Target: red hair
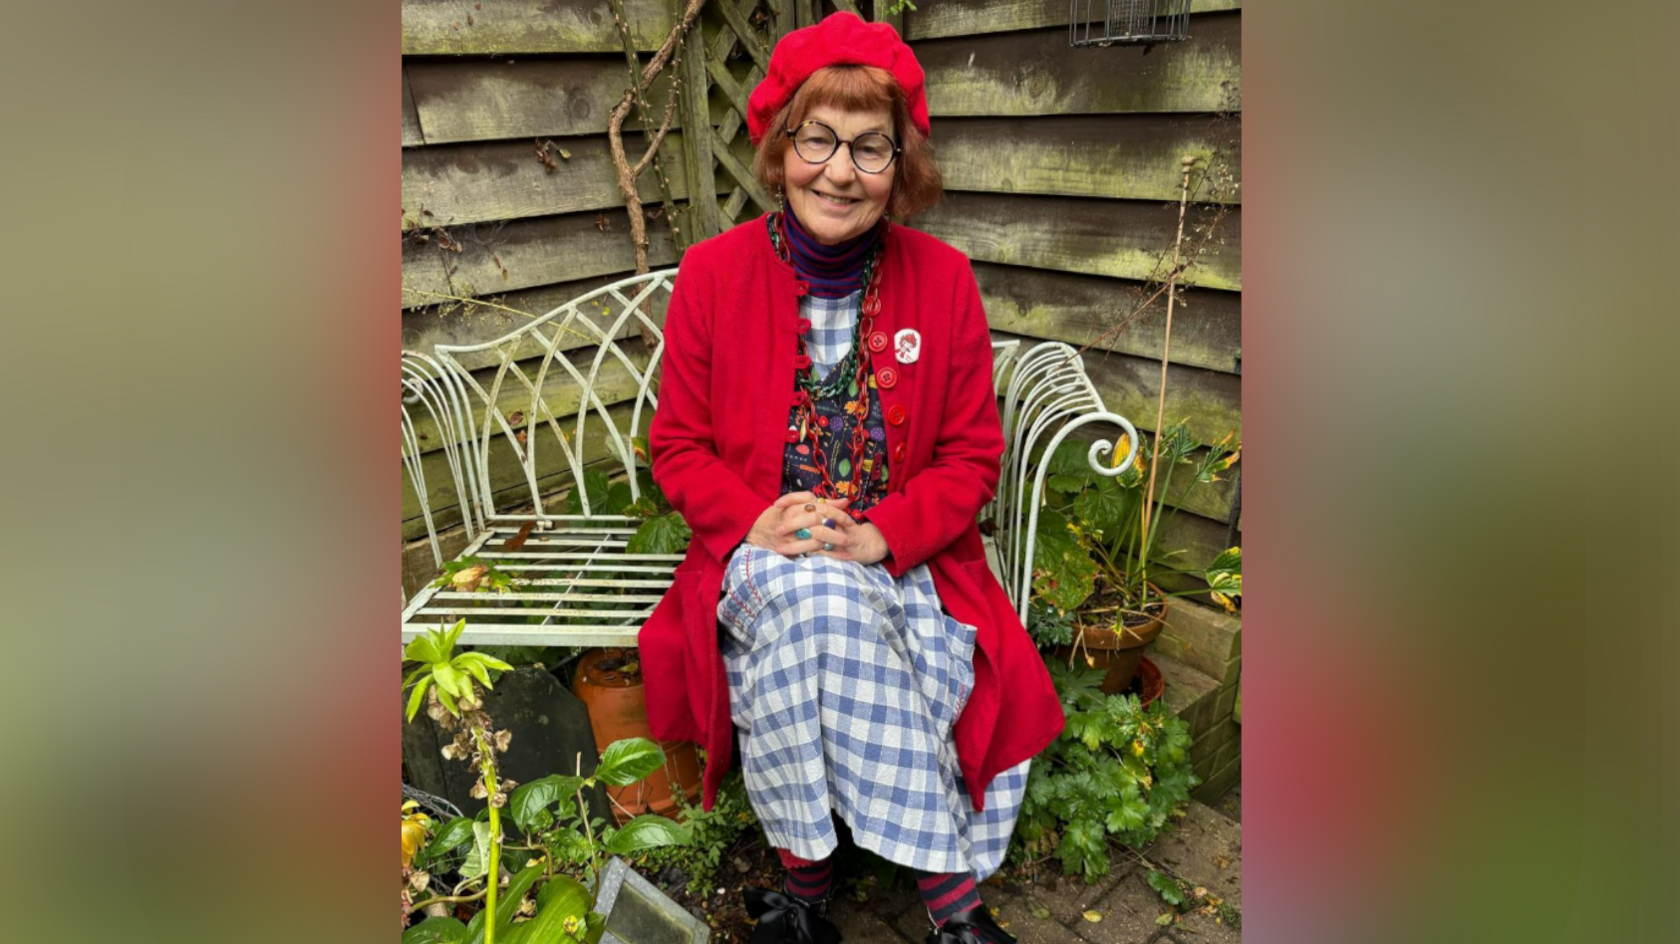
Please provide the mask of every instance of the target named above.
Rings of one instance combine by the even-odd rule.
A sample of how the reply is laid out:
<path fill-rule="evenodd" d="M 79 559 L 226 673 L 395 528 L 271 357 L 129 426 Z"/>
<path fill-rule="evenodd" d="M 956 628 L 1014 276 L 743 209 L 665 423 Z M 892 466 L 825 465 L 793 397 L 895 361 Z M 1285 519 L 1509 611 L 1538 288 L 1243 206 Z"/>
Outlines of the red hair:
<path fill-rule="evenodd" d="M 900 221 L 935 205 L 942 196 L 942 178 L 933 161 L 932 146 L 911 120 L 905 94 L 889 72 L 873 66 L 839 65 L 818 69 L 805 81 L 771 123 L 757 151 L 754 163 L 755 176 L 768 192 L 780 192 L 785 186 L 784 159 L 791 142 L 785 131 L 803 121 L 812 109 L 823 106 L 850 111 L 887 110 L 893 117 L 894 137 L 902 149 L 895 163 L 895 180 L 885 213 Z"/>

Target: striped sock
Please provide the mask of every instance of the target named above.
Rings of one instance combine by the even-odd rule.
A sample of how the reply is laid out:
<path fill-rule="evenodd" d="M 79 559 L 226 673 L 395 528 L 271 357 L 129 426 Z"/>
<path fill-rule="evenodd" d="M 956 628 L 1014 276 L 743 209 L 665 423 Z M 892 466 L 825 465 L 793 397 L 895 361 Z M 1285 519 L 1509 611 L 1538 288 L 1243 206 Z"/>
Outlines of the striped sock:
<path fill-rule="evenodd" d="M 951 916 L 982 904 L 972 874 L 966 873 L 925 873 L 917 872 L 917 884 L 921 897 L 935 925 L 942 927 Z"/>
<path fill-rule="evenodd" d="M 833 865 L 831 857 L 804 867 L 789 866 L 784 885 L 786 892 L 807 902 L 816 902 L 825 899 L 828 895 L 832 886 L 833 876 Z"/>

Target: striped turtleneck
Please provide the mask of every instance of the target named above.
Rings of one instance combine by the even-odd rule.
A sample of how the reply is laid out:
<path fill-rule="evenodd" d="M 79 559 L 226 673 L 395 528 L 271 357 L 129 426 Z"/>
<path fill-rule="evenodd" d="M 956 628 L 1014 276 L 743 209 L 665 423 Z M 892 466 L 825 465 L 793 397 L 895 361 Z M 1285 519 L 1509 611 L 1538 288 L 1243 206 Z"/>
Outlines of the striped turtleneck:
<path fill-rule="evenodd" d="M 882 228 L 879 223 L 863 234 L 833 246 L 822 245 L 802 227 L 789 208 L 785 213 L 789 247 L 789 260 L 799 277 L 809 283 L 811 295 L 826 298 L 841 298 L 863 289 L 862 271 L 869 254 L 873 252 Z"/>

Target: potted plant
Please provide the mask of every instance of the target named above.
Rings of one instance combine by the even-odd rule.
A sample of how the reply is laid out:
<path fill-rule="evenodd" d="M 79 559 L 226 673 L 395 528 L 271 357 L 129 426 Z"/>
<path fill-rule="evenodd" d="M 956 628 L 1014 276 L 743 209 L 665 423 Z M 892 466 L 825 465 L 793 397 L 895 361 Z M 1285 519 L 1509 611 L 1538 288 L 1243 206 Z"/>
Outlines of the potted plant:
<path fill-rule="evenodd" d="M 481 818 L 456 817 L 438 829 L 424 849 L 417 851 L 416 827 L 429 832 L 428 822 L 404 819 L 404 916 L 425 912 L 426 918 L 403 931 L 404 944 L 528 944 L 553 941 L 592 944 L 601 940 L 608 919 L 594 907 L 600 902 L 598 878 L 609 858 L 688 841 L 688 828 L 656 815 L 639 816 L 616 828 L 592 813 L 586 796 L 600 785 L 624 787 L 636 783 L 666 762 L 658 745 L 640 738 L 610 744 L 589 776 L 581 775 L 581 754 L 572 775 L 552 775 L 521 785 L 501 777 L 496 758 L 511 744 L 512 732 L 496 729 L 482 706 L 496 674 L 512 667 L 484 653 L 453 651 L 465 621 L 446 631 L 436 629 L 410 642 L 403 661 L 420 663 L 407 677 L 409 722 L 424 705 L 429 716 L 456 736 L 442 751 L 446 759 L 467 761 L 480 776 L 474 793 L 488 801 Z M 460 879 L 448 892 L 410 903 L 410 899 L 429 890 L 433 874 L 455 873 Z M 483 907 L 465 924 L 447 908 L 483 900 Z M 502 833 L 503 811 L 524 836 L 524 843 L 509 844 Z M 504 860 L 512 852 L 526 863 L 507 879 L 502 878 Z"/>
<path fill-rule="evenodd" d="M 1162 432 L 1152 448 L 1139 448 L 1137 462 L 1113 478 L 1090 469 L 1084 443 L 1065 441 L 1049 456 L 1044 507 L 1039 510 L 1034 555 L 1034 598 L 1057 612 L 1076 615 L 1068 639 L 1056 641 L 1059 653 L 1070 660 L 1083 653 L 1089 665 L 1107 669 L 1102 691 L 1113 695 L 1129 687 L 1144 648 L 1158 636 L 1165 622 L 1171 597 L 1206 592 L 1200 589 L 1166 593 L 1150 579 L 1153 573 L 1192 573 L 1227 595 L 1240 595 L 1240 549 L 1229 550 L 1203 572 L 1174 568 L 1170 562 L 1181 552 L 1161 552 L 1157 546 L 1163 527 L 1174 517 L 1191 489 L 1214 481 L 1240 457 L 1233 433 L 1203 449 L 1181 422 Z M 1175 494 L 1171 489 L 1180 466 L 1190 466 L 1189 480 Z M 1123 436 L 1113 455 L 1126 456 L 1130 445 Z"/>

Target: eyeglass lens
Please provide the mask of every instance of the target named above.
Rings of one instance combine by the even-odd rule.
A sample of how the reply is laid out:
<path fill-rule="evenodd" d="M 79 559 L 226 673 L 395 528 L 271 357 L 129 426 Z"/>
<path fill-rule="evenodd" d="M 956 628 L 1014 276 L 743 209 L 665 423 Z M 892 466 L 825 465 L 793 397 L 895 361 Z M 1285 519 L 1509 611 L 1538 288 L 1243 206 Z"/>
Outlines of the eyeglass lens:
<path fill-rule="evenodd" d="M 810 163 L 824 163 L 835 154 L 841 142 L 833 129 L 819 122 L 807 122 L 794 131 L 794 146 L 800 157 Z M 859 169 L 869 173 L 883 172 L 895 158 L 895 146 L 890 138 L 878 132 L 867 132 L 853 139 L 849 145 L 852 161 Z"/>

